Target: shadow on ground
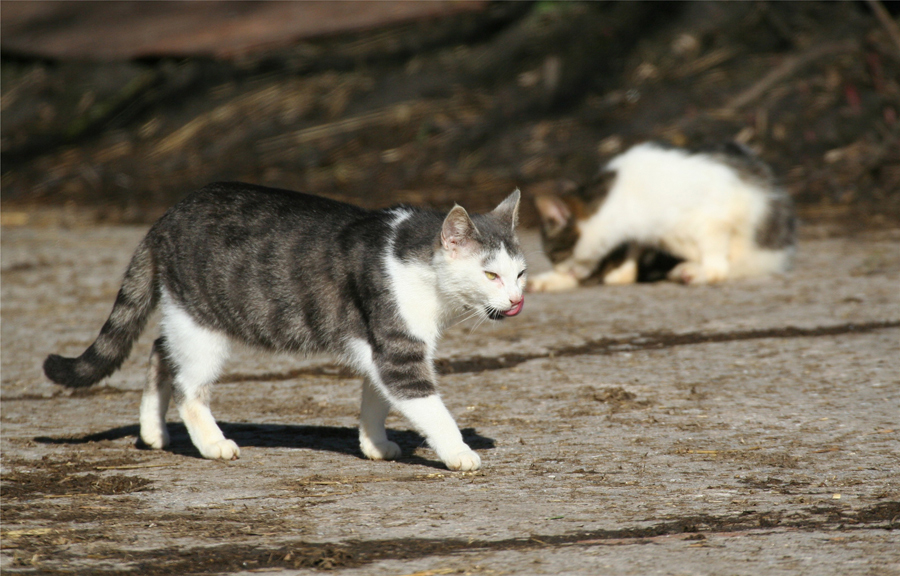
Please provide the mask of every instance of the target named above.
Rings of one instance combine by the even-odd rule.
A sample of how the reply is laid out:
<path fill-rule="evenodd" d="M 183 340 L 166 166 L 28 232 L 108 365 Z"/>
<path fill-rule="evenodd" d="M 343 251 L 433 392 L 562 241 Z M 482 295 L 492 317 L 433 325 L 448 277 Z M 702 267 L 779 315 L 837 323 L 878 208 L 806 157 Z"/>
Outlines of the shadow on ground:
<path fill-rule="evenodd" d="M 359 448 L 358 431 L 355 427 L 296 425 L 217 422 L 226 437 L 235 441 L 242 447 L 304 449 L 334 452 L 364 458 Z M 51 445 L 77 445 L 135 437 L 135 446 L 141 449 L 150 449 L 139 439 L 139 425 L 118 426 L 105 431 L 82 436 L 36 437 L 35 442 Z M 169 423 L 171 443 L 165 450 L 174 454 L 203 458 L 191 442 L 184 423 Z M 426 445 L 424 437 L 414 431 L 388 429 L 388 438 L 399 445 L 405 454 L 411 454 L 415 449 Z M 463 428 L 461 432 L 466 443 L 475 450 L 493 449 L 496 445 L 494 439 L 481 435 L 472 428 Z M 415 456 L 399 458 L 399 462 L 445 469 L 442 463 Z"/>

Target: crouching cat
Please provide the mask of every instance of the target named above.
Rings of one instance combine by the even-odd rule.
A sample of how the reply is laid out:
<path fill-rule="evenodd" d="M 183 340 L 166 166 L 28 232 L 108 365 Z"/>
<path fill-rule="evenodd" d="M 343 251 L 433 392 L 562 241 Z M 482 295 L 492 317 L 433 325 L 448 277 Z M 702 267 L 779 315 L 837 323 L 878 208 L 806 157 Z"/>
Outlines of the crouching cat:
<path fill-rule="evenodd" d="M 580 194 L 546 195 L 534 199 L 541 219 L 544 250 L 555 268 L 529 281 L 530 291 L 570 290 L 599 272 L 605 284 L 626 284 L 636 282 L 641 255 L 646 249 L 661 250 L 681 260 L 668 274 L 669 279 L 686 283 L 712 283 L 735 278 L 783 272 L 790 268 L 795 250 L 795 219 L 790 197 L 775 184 L 770 168 L 742 147 L 732 143 L 712 152 L 693 154 L 681 149 L 669 149 L 650 143 L 637 145 L 609 162 L 593 185 Z M 610 269 L 598 268 L 606 256 L 626 243 L 625 260 Z"/>
<path fill-rule="evenodd" d="M 192 442 L 206 459 L 238 459 L 239 446 L 224 437 L 209 409 L 210 391 L 227 357 L 231 340 L 271 350 L 305 353 L 328 352 L 363 375 L 359 436 L 362 454 L 374 460 L 398 458 L 401 449 L 387 438 L 384 421 L 393 406 L 420 431 L 445 465 L 452 470 L 476 470 L 481 458 L 465 444 L 456 424 L 437 392 L 433 355 L 441 331 L 453 317 L 466 313 L 499 321 L 522 311 L 526 264 L 515 232 L 520 196 L 518 189 L 489 214 L 470 216 L 458 205 L 446 214 L 407 206 L 373 211 L 315 196 L 239 183 L 219 183 L 206 186 L 177 204 L 152 226 L 132 257 L 111 313 L 95 342 L 77 359 L 50 355 L 43 364 L 47 378 L 66 387 L 87 387 L 110 375 L 124 362 L 154 307 L 161 305 L 161 335 L 153 344 L 150 373 L 140 407 L 140 436 L 149 447 L 162 448 L 170 442 L 164 418 L 173 393 Z"/>

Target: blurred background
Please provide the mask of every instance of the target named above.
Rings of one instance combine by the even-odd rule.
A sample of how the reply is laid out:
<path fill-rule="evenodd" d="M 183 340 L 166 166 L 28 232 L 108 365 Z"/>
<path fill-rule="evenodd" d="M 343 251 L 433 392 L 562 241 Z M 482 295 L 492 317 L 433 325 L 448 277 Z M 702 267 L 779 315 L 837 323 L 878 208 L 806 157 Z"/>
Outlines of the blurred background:
<path fill-rule="evenodd" d="M 900 225 L 900 36 L 897 32 L 898 2 L 456 2 L 1 2 L 0 45 L 2 52 L 2 224 L 148 223 L 188 192 L 214 180 L 238 180 L 305 191 L 372 207 L 406 203 L 486 210 L 518 185 L 527 197 L 588 182 L 604 161 L 634 143 L 650 139 L 694 148 L 733 139 L 749 145 L 770 163 L 799 206 L 801 218 L 851 229 Z M 530 201 L 523 216 L 526 225 L 536 222 Z"/>

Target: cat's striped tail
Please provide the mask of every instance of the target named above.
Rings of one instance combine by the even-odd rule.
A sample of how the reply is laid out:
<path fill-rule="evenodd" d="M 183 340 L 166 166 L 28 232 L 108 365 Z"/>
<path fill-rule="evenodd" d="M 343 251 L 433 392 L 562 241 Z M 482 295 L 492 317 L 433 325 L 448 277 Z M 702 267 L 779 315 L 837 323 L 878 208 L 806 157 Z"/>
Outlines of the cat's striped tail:
<path fill-rule="evenodd" d="M 49 379 L 58 384 L 72 388 L 86 387 L 95 384 L 118 369 L 130 353 L 133 344 L 145 327 L 147 320 L 157 303 L 157 291 L 155 285 L 155 268 L 148 238 L 144 238 L 138 247 L 125 273 L 123 281 L 110 315 L 93 344 L 77 358 L 68 358 L 53 354 L 48 356 L 43 365 L 44 372 Z"/>

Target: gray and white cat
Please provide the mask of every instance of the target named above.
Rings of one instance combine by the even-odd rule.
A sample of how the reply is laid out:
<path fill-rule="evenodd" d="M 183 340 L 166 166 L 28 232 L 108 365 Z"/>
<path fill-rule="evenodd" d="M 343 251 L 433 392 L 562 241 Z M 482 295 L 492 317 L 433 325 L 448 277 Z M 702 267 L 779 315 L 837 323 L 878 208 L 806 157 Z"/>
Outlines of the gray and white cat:
<path fill-rule="evenodd" d="M 711 283 L 735 278 L 783 272 L 790 268 L 795 250 L 796 224 L 790 197 L 775 184 L 770 168 L 743 147 L 731 143 L 710 152 L 695 153 L 649 143 L 636 146 L 610 161 L 586 193 L 538 196 L 535 200 L 541 219 L 544 250 L 554 266 L 553 270 L 535 277 L 528 283 L 531 291 L 553 291 L 571 289 L 599 274 L 605 284 L 626 284 L 636 282 L 641 254 L 648 249 L 661 250 L 681 260 L 669 273 L 670 279 L 686 283 Z M 623 244 L 628 245 L 624 260 L 609 269 L 599 267 L 606 257 Z"/>
<path fill-rule="evenodd" d="M 44 373 L 54 382 L 70 387 L 90 386 L 114 372 L 126 358 L 155 306 L 161 305 L 161 336 L 153 344 L 150 373 L 140 406 L 140 435 L 148 446 L 162 449 L 169 441 L 165 416 L 172 393 L 192 441 L 206 459 L 238 459 L 239 446 L 224 437 L 209 409 L 211 386 L 218 379 L 232 340 L 275 351 L 331 354 L 363 375 L 359 436 L 362 452 L 371 459 L 395 459 L 401 449 L 387 438 L 384 421 L 393 406 L 421 432 L 446 466 L 455 470 L 478 470 L 481 458 L 465 444 L 454 420 L 437 393 L 433 355 L 443 327 L 464 313 L 499 321 L 522 311 L 526 264 L 515 233 L 520 197 L 518 189 L 488 214 L 470 216 L 458 205 L 446 214 L 407 206 L 373 211 L 315 196 L 239 183 L 217 183 L 197 191 L 170 209 L 151 229 L 135 251 L 112 310 L 96 341 L 77 359 L 51 355 L 44 362 Z"/>

